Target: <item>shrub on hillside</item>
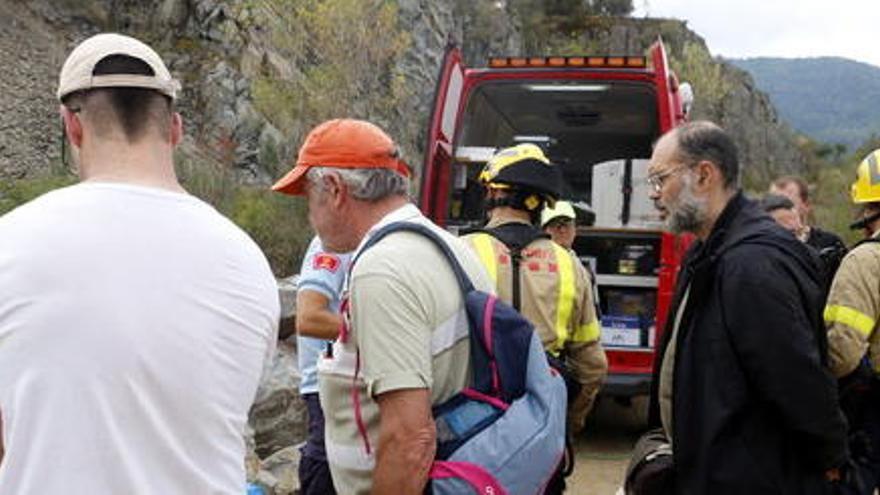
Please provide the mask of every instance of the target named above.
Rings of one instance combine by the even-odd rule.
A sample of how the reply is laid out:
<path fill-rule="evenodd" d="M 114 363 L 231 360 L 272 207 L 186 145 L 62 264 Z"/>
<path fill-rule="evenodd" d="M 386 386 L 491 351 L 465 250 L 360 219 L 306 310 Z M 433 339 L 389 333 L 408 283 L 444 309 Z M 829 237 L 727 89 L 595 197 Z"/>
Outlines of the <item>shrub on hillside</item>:
<path fill-rule="evenodd" d="M 182 184 L 187 191 L 210 204 L 249 234 L 265 253 L 276 276 L 282 277 L 298 272 L 301 259 L 313 234 L 306 216 L 305 200 L 282 195 L 263 188 L 237 184 L 232 174 L 225 170 L 184 157 L 177 161 L 177 172 Z M 0 183 L 0 215 L 49 191 L 77 183 L 77 178 L 68 172 L 58 169 L 46 175 Z"/>
<path fill-rule="evenodd" d="M 254 84 L 253 95 L 257 108 L 279 128 L 288 131 L 300 125 L 310 126 L 326 119 L 344 116 L 368 118 L 382 124 L 394 120 L 396 108 L 407 92 L 398 67 L 398 60 L 410 43 L 409 34 L 398 25 L 398 11 L 395 3 L 375 0 L 268 0 L 261 4 L 261 21 L 270 31 L 274 46 L 288 54 L 298 71 L 291 79 L 268 71 Z"/>
<path fill-rule="evenodd" d="M 0 215 L 4 214 L 20 205 L 25 203 L 49 191 L 74 184 L 77 180 L 75 176 L 65 171 L 56 170 L 47 175 L 9 181 L 0 182 Z"/>

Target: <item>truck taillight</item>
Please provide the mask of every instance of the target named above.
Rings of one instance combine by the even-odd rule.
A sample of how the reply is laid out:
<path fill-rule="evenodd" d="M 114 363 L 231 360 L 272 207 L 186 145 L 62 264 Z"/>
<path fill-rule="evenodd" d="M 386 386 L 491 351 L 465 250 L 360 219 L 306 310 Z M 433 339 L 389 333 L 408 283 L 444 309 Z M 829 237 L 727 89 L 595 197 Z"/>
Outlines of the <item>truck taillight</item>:
<path fill-rule="evenodd" d="M 489 59 L 489 68 L 548 68 L 581 67 L 604 68 L 619 68 L 642 69 L 647 67 L 647 59 L 643 56 L 575 56 L 568 57 L 553 56 L 549 57 L 494 57 Z"/>

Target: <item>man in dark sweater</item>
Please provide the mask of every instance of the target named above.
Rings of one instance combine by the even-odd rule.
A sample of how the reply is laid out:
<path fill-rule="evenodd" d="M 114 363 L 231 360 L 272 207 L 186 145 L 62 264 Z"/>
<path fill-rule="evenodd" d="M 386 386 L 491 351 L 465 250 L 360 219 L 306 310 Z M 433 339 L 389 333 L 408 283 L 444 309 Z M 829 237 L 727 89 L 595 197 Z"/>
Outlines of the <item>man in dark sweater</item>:
<path fill-rule="evenodd" d="M 651 198 L 674 233 L 692 232 L 697 238 L 683 261 L 661 346 L 658 352 L 651 398 L 651 423 L 662 428 L 672 448 L 674 494 L 751 495 L 814 495 L 828 493 L 829 481 L 840 477 L 840 467 L 847 463 L 846 424 L 839 407 L 835 381 L 825 365 L 825 337 L 821 320 L 822 295 L 818 261 L 805 245 L 781 229 L 756 203 L 745 198 L 738 187 L 739 167 L 735 144 L 726 132 L 710 122 L 692 122 L 672 130 L 658 141 L 651 159 L 648 181 L 652 187 Z"/>

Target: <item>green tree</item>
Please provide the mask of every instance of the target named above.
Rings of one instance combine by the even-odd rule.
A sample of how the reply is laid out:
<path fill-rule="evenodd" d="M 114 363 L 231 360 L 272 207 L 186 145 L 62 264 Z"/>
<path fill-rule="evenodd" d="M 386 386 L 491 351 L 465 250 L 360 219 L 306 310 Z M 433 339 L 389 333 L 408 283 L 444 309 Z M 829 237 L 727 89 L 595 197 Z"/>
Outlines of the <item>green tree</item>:
<path fill-rule="evenodd" d="M 573 17 L 578 16 L 582 16 L 587 14 L 587 3 L 583 0 L 546 0 L 543 2 L 543 11 L 546 16 L 569 16 Z"/>
<path fill-rule="evenodd" d="M 593 47 L 593 42 L 607 32 L 612 27 L 614 20 L 610 17 L 628 15 L 633 11 L 632 0 L 511 0 L 508 4 L 509 11 L 519 20 L 523 37 L 525 54 L 547 54 L 560 55 L 589 53 Z"/>

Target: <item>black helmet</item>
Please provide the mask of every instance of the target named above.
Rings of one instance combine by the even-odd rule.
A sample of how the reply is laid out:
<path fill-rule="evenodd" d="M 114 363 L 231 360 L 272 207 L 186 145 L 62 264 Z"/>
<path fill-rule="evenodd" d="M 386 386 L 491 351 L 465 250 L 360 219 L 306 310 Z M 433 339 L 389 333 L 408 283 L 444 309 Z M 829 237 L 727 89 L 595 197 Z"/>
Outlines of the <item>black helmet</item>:
<path fill-rule="evenodd" d="M 521 196 L 519 204 L 507 204 L 514 207 L 523 208 L 529 211 L 534 211 L 546 204 L 552 205 L 561 193 L 562 176 L 558 167 L 552 164 L 539 147 L 533 144 L 521 144 L 516 146 L 500 150 L 487 163 L 477 179 L 488 189 L 510 190 L 513 196 Z"/>

